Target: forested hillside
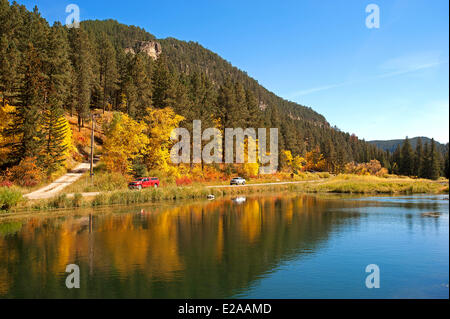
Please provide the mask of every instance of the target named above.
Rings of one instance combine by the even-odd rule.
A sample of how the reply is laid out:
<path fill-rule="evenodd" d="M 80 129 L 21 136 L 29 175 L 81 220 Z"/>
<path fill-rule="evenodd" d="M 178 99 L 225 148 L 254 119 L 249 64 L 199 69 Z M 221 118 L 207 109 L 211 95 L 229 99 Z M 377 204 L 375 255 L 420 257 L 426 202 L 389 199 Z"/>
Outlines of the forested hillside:
<path fill-rule="evenodd" d="M 169 132 L 172 127 L 182 126 L 192 130 L 192 120 L 202 120 L 202 128 L 215 127 L 223 131 L 226 127 L 279 127 L 280 170 L 302 171 L 307 170 L 341 172 L 346 171 L 346 164 L 354 162 L 363 163 L 376 159 L 391 171 L 395 166 L 392 156 L 355 136 L 331 127 L 323 116 L 309 108 L 284 100 L 260 86 L 258 82 L 217 55 L 196 43 L 179 41 L 171 38 L 159 40 L 141 28 L 123 25 L 113 20 L 99 21 L 83 21 L 79 29 L 70 29 L 56 23 L 51 27 L 36 8 L 30 13 L 24 6 L 0 0 L 0 128 L 0 169 L 5 178 L 20 180 L 31 171 L 49 176 L 67 166 L 68 158 L 74 157 L 74 139 L 85 145 L 87 137 L 79 135 L 95 110 L 101 113 L 106 138 L 103 158 L 109 169 L 124 173 L 142 174 L 144 170 L 158 170 L 168 174 L 182 174 L 168 162 Z M 70 129 L 67 116 L 76 116 L 79 130 Z M 241 174 L 255 175 L 255 169 L 248 169 Z M 229 167 L 221 167 L 222 172 L 230 173 Z M 443 173 L 443 160 L 439 168 Z"/>
<path fill-rule="evenodd" d="M 184 125 L 188 127 L 193 119 L 201 119 L 208 127 L 212 125 L 211 116 L 221 119 L 222 127 L 278 127 L 280 131 L 280 149 L 290 150 L 294 156 L 300 155 L 319 147 L 324 156 L 330 159 L 336 167 L 351 161 L 366 162 L 374 158 L 385 162 L 384 153 L 351 135 L 339 131 L 331 127 L 323 116 L 309 108 L 283 99 L 268 91 L 255 80 L 216 54 L 194 42 L 186 42 L 171 38 L 158 40 L 152 35 L 134 27 L 127 27 L 113 20 L 105 21 L 84 21 L 81 25 L 94 41 L 105 35 L 115 47 L 117 59 L 121 61 L 131 58 L 144 60 L 150 73 L 167 68 L 166 82 L 171 83 L 175 95 L 170 105 L 180 114 L 185 117 Z M 162 45 L 162 56 L 156 62 L 138 54 L 125 56 L 125 48 L 135 48 L 136 44 L 146 40 L 157 40 Z M 126 89 L 121 92 L 128 96 Z M 152 106 L 163 107 L 158 101 L 159 105 Z M 151 78 L 151 73 L 145 76 Z M 135 112 L 133 106 L 130 112 Z"/>

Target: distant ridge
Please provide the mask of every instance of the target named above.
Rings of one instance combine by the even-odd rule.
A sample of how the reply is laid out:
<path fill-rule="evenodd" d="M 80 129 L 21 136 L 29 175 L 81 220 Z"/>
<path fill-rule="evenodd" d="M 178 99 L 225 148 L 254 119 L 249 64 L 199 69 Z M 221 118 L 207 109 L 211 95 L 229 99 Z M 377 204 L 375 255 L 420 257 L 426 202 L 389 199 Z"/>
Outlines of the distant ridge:
<path fill-rule="evenodd" d="M 403 145 L 404 139 L 395 139 L 391 140 L 378 140 L 368 141 L 368 143 L 372 144 L 385 151 L 388 151 L 392 153 L 396 150 L 399 145 Z M 431 142 L 431 138 L 421 136 L 421 137 L 419 137 L 409 138 L 409 140 L 413 149 L 415 149 L 417 142 L 419 138 L 421 139 L 423 145 L 426 143 L 430 144 Z M 438 152 L 445 153 L 445 145 L 435 141 L 437 148 Z"/>

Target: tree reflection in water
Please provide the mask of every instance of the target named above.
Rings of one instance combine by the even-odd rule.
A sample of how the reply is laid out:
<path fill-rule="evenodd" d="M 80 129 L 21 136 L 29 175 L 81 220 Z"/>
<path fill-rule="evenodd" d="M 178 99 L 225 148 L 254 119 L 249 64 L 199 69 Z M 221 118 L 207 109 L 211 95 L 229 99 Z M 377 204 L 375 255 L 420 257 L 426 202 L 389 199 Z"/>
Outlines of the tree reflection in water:
<path fill-rule="evenodd" d="M 154 206 L 131 208 L 110 208 L 110 212 L 103 212 L 86 216 L 72 216 L 53 218 L 34 217 L 10 226 L 3 224 L 1 229 L 13 229 L 0 234 L 0 296 L 32 298 L 37 297 L 62 298 L 66 297 L 99 298 L 214 298 L 230 297 L 243 292 L 256 281 L 272 271 L 280 263 L 309 254 L 314 254 L 327 240 L 331 232 L 339 231 L 340 227 L 358 227 L 360 215 L 359 208 L 368 204 L 363 201 L 346 201 L 307 195 L 281 195 L 248 197 L 244 200 L 223 200 L 188 203 L 170 207 Z M 64 285 L 66 264 L 79 264 L 81 271 L 81 289 L 68 290 Z"/>

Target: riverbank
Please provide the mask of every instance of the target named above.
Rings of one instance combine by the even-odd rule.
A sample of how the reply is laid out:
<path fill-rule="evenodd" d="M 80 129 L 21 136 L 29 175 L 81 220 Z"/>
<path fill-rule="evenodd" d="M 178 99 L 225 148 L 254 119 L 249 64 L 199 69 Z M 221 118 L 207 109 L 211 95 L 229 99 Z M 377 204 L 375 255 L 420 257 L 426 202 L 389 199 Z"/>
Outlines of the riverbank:
<path fill-rule="evenodd" d="M 188 186 L 182 187 L 172 186 L 155 189 L 145 189 L 141 191 L 124 190 L 86 194 L 61 194 L 53 198 L 37 200 L 22 200 L 15 207 L 11 207 L 9 212 L 49 210 L 71 208 L 86 208 L 122 204 L 127 205 L 143 203 L 192 199 L 205 199 L 210 195 L 219 198 L 227 196 L 272 192 L 285 192 L 324 193 L 363 194 L 441 194 L 449 192 L 448 181 L 434 181 L 422 179 L 400 178 L 386 178 L 382 177 L 350 175 L 343 174 L 337 176 L 319 180 L 258 184 L 242 186 L 219 185 L 211 186 Z"/>

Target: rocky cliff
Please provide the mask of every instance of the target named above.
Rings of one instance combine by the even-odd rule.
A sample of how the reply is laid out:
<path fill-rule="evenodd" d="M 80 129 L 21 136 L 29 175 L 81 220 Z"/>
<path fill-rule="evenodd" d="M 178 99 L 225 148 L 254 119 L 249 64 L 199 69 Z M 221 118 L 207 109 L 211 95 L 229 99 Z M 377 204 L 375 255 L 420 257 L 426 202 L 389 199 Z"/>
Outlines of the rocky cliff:
<path fill-rule="evenodd" d="M 162 49 L 160 43 L 155 41 L 141 41 L 136 44 L 134 48 L 126 48 L 125 51 L 128 55 L 128 53 L 134 54 L 142 52 L 146 53 L 149 56 L 154 60 L 155 60 L 159 57 L 162 52 Z"/>

